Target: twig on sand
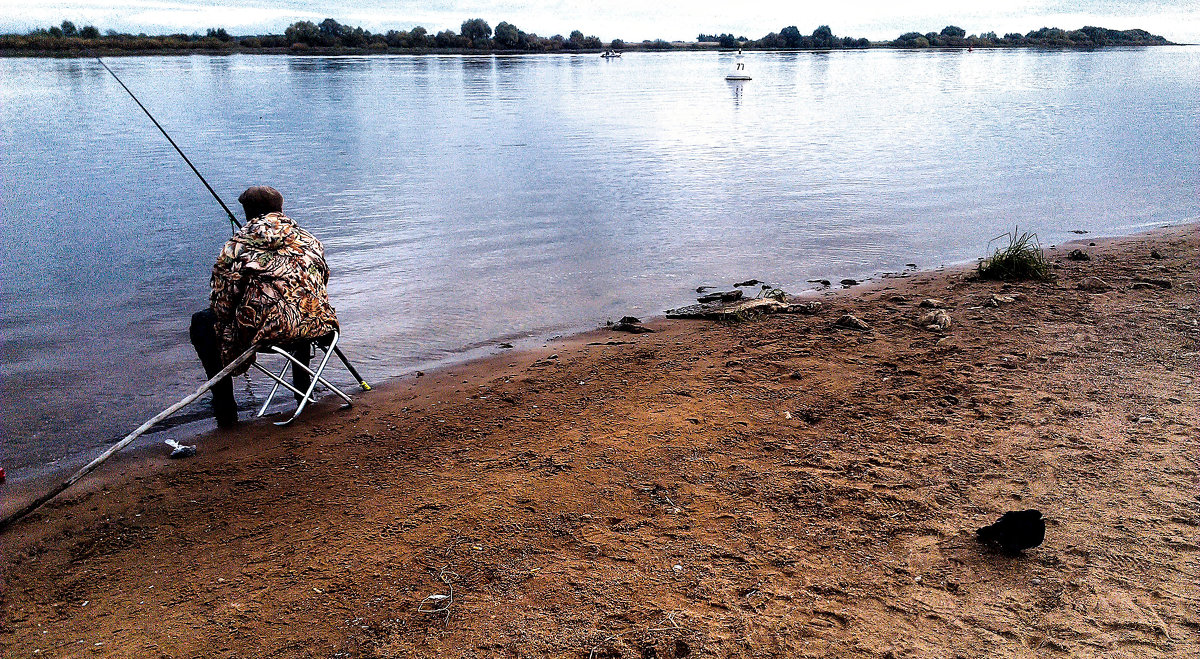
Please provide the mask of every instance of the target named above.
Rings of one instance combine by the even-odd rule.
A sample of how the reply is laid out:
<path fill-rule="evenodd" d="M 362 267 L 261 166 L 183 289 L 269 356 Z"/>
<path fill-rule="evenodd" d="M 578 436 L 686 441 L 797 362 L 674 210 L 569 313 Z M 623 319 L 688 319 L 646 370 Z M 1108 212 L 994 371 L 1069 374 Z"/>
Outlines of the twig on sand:
<path fill-rule="evenodd" d="M 448 570 L 448 566 L 443 566 L 436 577 L 449 587 L 449 595 L 433 594 L 426 597 L 418 604 L 418 612 L 432 614 L 440 614 L 444 616 L 443 623 L 447 625 L 454 596 L 452 579 L 460 576 L 456 573 Z"/>
<path fill-rule="evenodd" d="M 667 631 L 683 629 L 674 618 L 677 612 L 671 612 L 666 614 L 666 621 L 671 626 L 667 627 L 648 628 L 647 632 L 663 631 Z"/>
<path fill-rule="evenodd" d="M 676 612 L 665 613 L 665 622 L 666 626 L 647 628 L 645 632 L 675 631 L 687 629 L 678 624 L 675 618 Z M 588 659 L 595 659 L 597 651 L 603 646 L 621 638 L 631 633 L 636 630 L 631 629 L 624 632 L 605 637 L 601 641 L 591 648 L 588 655 Z"/>

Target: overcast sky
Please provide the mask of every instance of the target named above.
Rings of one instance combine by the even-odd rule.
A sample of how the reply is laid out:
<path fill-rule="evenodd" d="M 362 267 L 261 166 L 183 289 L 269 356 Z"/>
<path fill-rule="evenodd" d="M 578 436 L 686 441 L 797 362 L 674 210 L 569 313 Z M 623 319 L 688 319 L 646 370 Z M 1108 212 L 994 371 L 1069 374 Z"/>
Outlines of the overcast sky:
<path fill-rule="evenodd" d="M 729 32 L 754 39 L 793 24 L 806 34 L 821 24 L 829 24 L 836 35 L 888 39 L 908 31 L 928 32 L 952 23 L 966 29 L 968 33 L 1026 31 L 1046 26 L 1073 29 L 1089 24 L 1118 29 L 1143 28 L 1177 42 L 1200 43 L 1200 0 L 913 0 L 841 0 L 837 2 L 802 2 L 779 0 L 363 0 L 356 2 L 329 0 L 89 0 L 0 0 L 0 32 L 21 32 L 70 19 L 78 25 L 93 24 L 103 30 L 156 33 L 201 31 L 209 27 L 225 27 L 233 34 L 281 33 L 292 21 L 331 18 L 374 31 L 424 26 L 432 32 L 450 28 L 457 31 L 463 19 L 481 17 L 493 26 L 505 20 L 526 31 L 548 36 L 577 29 L 600 38 L 691 40 L 699 33 Z"/>

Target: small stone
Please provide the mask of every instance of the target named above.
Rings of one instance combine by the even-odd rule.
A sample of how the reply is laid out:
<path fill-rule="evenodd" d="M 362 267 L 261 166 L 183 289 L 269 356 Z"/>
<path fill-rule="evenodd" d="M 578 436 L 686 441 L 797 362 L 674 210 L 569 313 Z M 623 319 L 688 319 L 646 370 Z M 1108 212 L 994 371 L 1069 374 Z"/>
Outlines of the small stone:
<path fill-rule="evenodd" d="M 851 278 L 846 278 L 842 280 L 841 279 L 840 284 L 844 287 L 851 287 L 859 284 L 859 281 Z"/>
<path fill-rule="evenodd" d="M 951 326 L 951 319 L 948 313 L 943 309 L 935 309 L 921 316 L 919 323 L 926 329 L 933 331 L 943 331 L 947 329 Z"/>
<path fill-rule="evenodd" d="M 867 323 L 851 314 L 845 314 L 836 321 L 835 325 L 839 327 L 861 331 L 869 331 L 871 327 Z"/>
<path fill-rule="evenodd" d="M 620 319 L 617 323 L 633 324 L 637 324 L 641 323 L 640 319 L 630 316 L 625 316 Z"/>
<path fill-rule="evenodd" d="M 1107 282 L 1099 277 L 1089 276 L 1081 280 L 1076 287 L 1080 290 L 1090 292 L 1105 292 L 1111 290 L 1112 286 Z"/>
<path fill-rule="evenodd" d="M 672 569 L 677 572 L 682 571 L 683 567 L 683 566 L 679 564 L 675 564 Z"/>
<path fill-rule="evenodd" d="M 817 283 L 827 287 L 832 285 L 830 281 L 826 279 L 810 279 L 806 281 L 809 283 Z"/>
<path fill-rule="evenodd" d="M 1151 258 L 1158 259 L 1164 259 L 1163 255 L 1156 249 L 1152 249 L 1150 253 Z"/>
<path fill-rule="evenodd" d="M 735 287 L 747 287 L 754 286 L 764 283 L 759 280 L 755 279 L 750 279 L 745 281 L 734 284 Z"/>
<path fill-rule="evenodd" d="M 1075 249 L 1068 254 L 1067 259 L 1074 261 L 1090 261 L 1091 259 L 1089 254 L 1079 249 Z"/>
<path fill-rule="evenodd" d="M 922 301 L 919 306 L 924 308 L 941 309 L 947 308 L 948 305 L 942 300 L 934 298 L 929 298 Z"/>

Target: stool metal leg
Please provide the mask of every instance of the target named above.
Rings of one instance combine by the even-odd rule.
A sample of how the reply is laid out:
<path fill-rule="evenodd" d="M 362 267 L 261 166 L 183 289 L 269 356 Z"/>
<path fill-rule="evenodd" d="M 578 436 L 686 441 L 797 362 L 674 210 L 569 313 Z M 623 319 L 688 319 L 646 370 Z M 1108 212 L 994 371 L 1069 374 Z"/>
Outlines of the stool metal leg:
<path fill-rule="evenodd" d="M 337 346 L 340 336 L 336 330 L 327 346 L 318 346 L 324 353 L 322 359 L 315 370 L 300 361 L 292 354 L 278 346 L 269 346 L 269 350 L 284 357 L 284 364 L 278 375 L 256 362 L 252 365 L 275 382 L 257 416 L 264 416 L 280 386 L 290 391 L 300 398 L 297 408 L 289 419 L 274 423 L 279 426 L 286 426 L 293 422 L 313 399 L 313 394 L 318 383 L 325 387 L 345 401 L 347 408 L 353 404 L 352 399 L 344 392 L 323 377 L 323 372 L 331 357 L 336 354 L 346 365 L 365 390 L 369 390 L 369 386 L 362 379 L 353 368 Z M 309 374 L 311 378 L 307 391 L 301 391 L 284 378 L 289 367 L 303 370 Z"/>
<path fill-rule="evenodd" d="M 321 375 L 325 368 L 336 347 L 339 338 L 339 334 L 336 331 L 332 333 L 332 338 L 328 346 L 324 346 L 324 354 L 320 363 L 315 371 L 310 371 L 312 379 L 306 392 L 302 393 L 302 398 L 297 408 L 291 417 L 285 421 L 275 422 L 276 426 L 286 426 L 293 422 L 300 414 L 307 405 L 311 398 L 313 392 L 318 383 L 323 381 Z M 294 365 L 304 366 L 293 358 L 292 358 Z M 343 398 L 349 401 L 347 397 L 339 391 Z"/>
<path fill-rule="evenodd" d="M 269 406 L 281 383 L 284 383 L 284 377 L 288 369 L 291 364 L 290 360 L 285 359 L 284 364 L 277 377 L 275 376 L 257 363 L 253 364 L 261 371 L 262 371 L 272 378 L 275 382 L 264 403 L 261 407 L 256 416 L 261 418 L 265 413 Z M 276 348 L 273 349 L 278 352 L 285 352 Z"/>

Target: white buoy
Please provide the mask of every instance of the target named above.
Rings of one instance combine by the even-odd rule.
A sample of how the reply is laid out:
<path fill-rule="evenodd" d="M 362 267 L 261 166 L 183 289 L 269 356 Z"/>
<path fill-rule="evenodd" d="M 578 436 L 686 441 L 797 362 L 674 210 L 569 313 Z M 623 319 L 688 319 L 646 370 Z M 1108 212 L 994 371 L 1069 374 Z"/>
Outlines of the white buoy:
<path fill-rule="evenodd" d="M 728 74 L 724 79 L 731 81 L 748 81 L 752 79 L 745 67 L 743 60 L 743 55 L 741 49 L 739 49 L 736 59 L 735 67 L 734 71 Z"/>

